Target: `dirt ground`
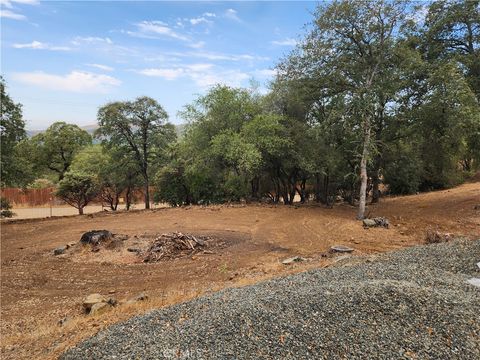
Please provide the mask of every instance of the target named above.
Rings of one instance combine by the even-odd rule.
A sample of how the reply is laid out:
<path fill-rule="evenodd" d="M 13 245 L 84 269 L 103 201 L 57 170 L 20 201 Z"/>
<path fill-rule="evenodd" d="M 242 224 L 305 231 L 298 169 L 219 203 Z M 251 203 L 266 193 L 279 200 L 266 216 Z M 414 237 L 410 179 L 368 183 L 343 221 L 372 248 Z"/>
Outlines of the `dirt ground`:
<path fill-rule="evenodd" d="M 332 210 L 317 205 L 289 206 L 247 205 L 173 208 L 145 211 L 112 213 L 47 219 L 7 222 L 1 223 L 1 343 L 2 359 L 54 359 L 66 349 L 108 325 L 154 308 L 168 305 L 227 287 L 241 286 L 269 278 L 318 267 L 327 267 L 339 258 L 327 252 L 332 245 L 346 245 L 355 249 L 352 255 L 363 256 L 423 243 L 427 229 L 432 229 L 472 238 L 480 238 L 480 211 L 473 208 L 480 203 L 480 182 L 466 184 L 454 189 L 411 196 L 382 199 L 380 204 L 368 207 L 369 216 L 386 216 L 391 222 L 390 228 L 363 229 L 361 222 L 355 220 L 356 209 L 346 205 L 337 205 Z M 105 229 L 132 237 L 153 237 L 158 234 L 177 231 L 190 234 L 212 236 L 228 244 L 214 251 L 155 263 L 130 262 L 106 249 L 96 252 L 86 251 L 58 256 L 52 254 L 53 248 L 78 241 L 83 233 L 93 229 Z M 120 305 L 101 315 L 85 315 L 82 311 L 82 300 L 86 295 L 97 292 L 115 296 L 120 302 L 144 292 L 150 297 L 147 301 Z M 308 261 L 283 266 L 281 260 L 296 255 L 304 256 Z"/>

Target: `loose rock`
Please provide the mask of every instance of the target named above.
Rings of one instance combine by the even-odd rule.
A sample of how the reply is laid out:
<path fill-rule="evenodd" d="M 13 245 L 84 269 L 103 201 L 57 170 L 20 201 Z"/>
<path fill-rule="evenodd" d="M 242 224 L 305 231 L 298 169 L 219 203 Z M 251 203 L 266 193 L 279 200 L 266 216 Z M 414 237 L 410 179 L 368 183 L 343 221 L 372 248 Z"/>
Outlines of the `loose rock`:
<path fill-rule="evenodd" d="M 66 247 L 62 246 L 63 247 L 59 247 L 55 249 L 54 250 L 53 252 L 55 256 L 60 255 L 65 253 L 66 249 Z"/>
<path fill-rule="evenodd" d="M 90 310 L 89 314 L 92 315 L 96 314 L 100 314 L 106 311 L 111 306 L 107 303 L 104 302 L 94 303 Z"/>
<path fill-rule="evenodd" d="M 95 246 L 97 246 L 102 242 L 112 239 L 113 235 L 110 231 L 106 230 L 93 230 L 83 234 L 80 240 L 81 244 L 89 244 Z"/>
<path fill-rule="evenodd" d="M 143 292 L 141 293 L 134 298 L 135 301 L 143 301 L 148 300 L 148 295 Z"/>
<path fill-rule="evenodd" d="M 108 299 L 102 295 L 97 293 L 95 293 L 87 296 L 83 301 L 83 306 L 86 312 L 89 313 L 94 304 L 101 303 L 107 303 Z"/>
<path fill-rule="evenodd" d="M 330 250 L 332 251 L 330 252 L 348 253 L 350 253 L 354 251 L 354 249 L 346 246 L 340 245 L 334 245 L 336 246 L 332 246 Z"/>
<path fill-rule="evenodd" d="M 471 278 L 467 280 L 467 284 L 468 283 L 474 286 L 479 287 L 480 287 L 480 278 Z"/>
<path fill-rule="evenodd" d="M 383 217 L 374 217 L 376 218 L 368 219 L 363 219 L 363 225 L 365 228 L 372 227 L 380 227 L 389 228 L 389 220 Z"/>
<path fill-rule="evenodd" d="M 295 257 L 288 258 L 282 261 L 282 264 L 287 265 L 297 262 L 302 262 L 306 260 L 305 258 L 299 256 L 295 256 Z"/>
<path fill-rule="evenodd" d="M 363 226 L 366 227 L 375 227 L 376 225 L 375 221 L 372 219 L 363 219 Z"/>

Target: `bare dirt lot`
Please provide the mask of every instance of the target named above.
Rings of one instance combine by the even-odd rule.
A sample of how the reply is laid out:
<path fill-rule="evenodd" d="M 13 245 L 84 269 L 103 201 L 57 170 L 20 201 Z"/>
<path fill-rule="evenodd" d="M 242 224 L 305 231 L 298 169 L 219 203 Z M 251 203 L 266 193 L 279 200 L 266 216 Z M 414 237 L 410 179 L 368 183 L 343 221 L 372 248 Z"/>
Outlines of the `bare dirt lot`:
<path fill-rule="evenodd" d="M 354 248 L 353 255 L 368 255 L 422 243 L 429 228 L 471 238 L 480 238 L 480 210 L 475 210 L 473 206 L 480 204 L 480 182 L 466 184 L 454 189 L 411 196 L 383 199 L 380 204 L 369 207 L 370 216 L 387 216 L 391 224 L 389 229 L 380 228 L 364 229 L 361 223 L 355 220 L 356 209 L 345 205 L 339 205 L 331 209 L 313 205 L 295 206 L 240 205 L 230 206 L 192 207 L 123 213 L 114 213 L 1 223 L 1 303 L 2 359 L 55 358 L 67 348 L 104 327 L 150 309 L 167 305 L 226 287 L 245 285 L 269 278 L 316 267 L 324 267 L 336 261 L 337 256 L 327 253 L 332 245 L 344 245 Z M 197 236 L 207 236 L 220 240 L 222 245 L 211 251 L 196 252 L 192 255 L 151 263 L 138 262 L 123 246 L 121 251 L 103 248 L 98 251 L 67 251 L 65 255 L 53 256 L 53 248 L 78 241 L 83 233 L 93 229 L 106 229 L 133 239 L 152 239 L 163 233 L 180 232 Z M 113 294 L 120 302 L 144 291 L 150 300 L 120 305 L 101 315 L 85 315 L 82 311 L 82 298 L 91 293 Z M 296 255 L 304 257 L 307 261 L 284 266 L 281 260 Z"/>

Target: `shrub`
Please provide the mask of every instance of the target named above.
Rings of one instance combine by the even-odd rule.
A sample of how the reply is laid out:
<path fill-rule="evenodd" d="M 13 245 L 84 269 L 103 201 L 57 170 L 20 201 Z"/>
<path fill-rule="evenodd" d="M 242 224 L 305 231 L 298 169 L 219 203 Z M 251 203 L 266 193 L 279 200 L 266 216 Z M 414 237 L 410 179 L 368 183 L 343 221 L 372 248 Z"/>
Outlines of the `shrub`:
<path fill-rule="evenodd" d="M 37 179 L 26 187 L 33 189 L 42 189 L 49 188 L 54 186 L 54 183 L 49 179 L 43 178 L 41 178 Z"/>
<path fill-rule="evenodd" d="M 14 213 L 10 210 L 12 207 L 8 199 L 4 198 L 5 197 L 0 197 L 0 217 L 5 218 L 9 218 L 14 216 Z"/>
<path fill-rule="evenodd" d="M 56 195 L 70 205 L 78 209 L 81 216 L 83 213 L 83 208 L 91 201 L 95 198 L 98 193 L 98 185 L 93 176 L 86 174 L 75 172 L 67 172 L 63 180 L 59 181 L 59 186 Z"/>

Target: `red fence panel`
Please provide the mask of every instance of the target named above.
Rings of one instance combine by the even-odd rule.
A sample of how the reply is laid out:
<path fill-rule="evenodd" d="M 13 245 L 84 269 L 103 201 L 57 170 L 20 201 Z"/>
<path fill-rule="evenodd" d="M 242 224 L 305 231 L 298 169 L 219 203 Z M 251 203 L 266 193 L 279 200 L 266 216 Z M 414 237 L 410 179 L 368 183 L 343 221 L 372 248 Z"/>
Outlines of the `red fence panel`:
<path fill-rule="evenodd" d="M 30 207 L 39 206 L 58 205 L 65 204 L 62 200 L 56 198 L 54 194 L 56 190 L 55 186 L 50 188 L 36 189 L 8 188 L 0 188 L 0 195 L 10 201 L 11 204 L 15 207 Z M 143 202 L 144 194 L 144 190 L 140 188 L 132 190 L 131 194 L 132 198 L 132 203 L 139 203 Z M 102 199 L 97 199 L 92 202 L 98 204 L 102 203 Z M 152 197 L 152 195 L 155 190 L 154 187 L 149 188 Z M 125 193 L 120 197 L 125 199 Z"/>
<path fill-rule="evenodd" d="M 0 189 L 1 196 L 4 197 L 10 201 L 12 205 L 17 206 L 37 206 L 48 205 L 53 200 L 55 188 L 51 186 L 50 188 L 36 189 L 7 188 Z"/>

